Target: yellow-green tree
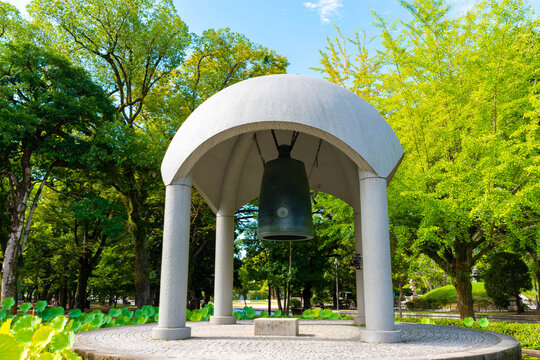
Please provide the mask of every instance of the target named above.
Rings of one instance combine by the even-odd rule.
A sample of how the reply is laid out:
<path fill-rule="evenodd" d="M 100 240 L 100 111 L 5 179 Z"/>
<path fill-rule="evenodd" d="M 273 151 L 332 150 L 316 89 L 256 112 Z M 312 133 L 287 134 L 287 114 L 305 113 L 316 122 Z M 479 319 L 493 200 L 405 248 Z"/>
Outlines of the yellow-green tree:
<path fill-rule="evenodd" d="M 400 4 L 409 11 L 411 19 L 391 24 L 375 13 L 375 23 L 379 30 L 383 48 L 377 55 L 370 58 L 358 39 L 350 39 L 361 51 L 350 55 L 342 37 L 332 40 L 323 55 L 321 68 L 331 81 L 340 83 L 340 76 L 347 75 L 349 88 L 370 101 L 388 121 L 400 139 L 406 153 L 404 160 L 389 191 L 403 198 L 399 203 L 407 207 L 410 215 L 421 219 L 416 230 L 416 245 L 450 276 L 456 288 L 461 317 L 474 316 L 470 272 L 475 263 L 486 254 L 508 239 L 512 230 L 524 226 L 522 197 L 539 196 L 537 159 L 539 148 L 537 122 L 529 114 L 534 108 L 530 101 L 533 85 L 537 82 L 540 54 L 537 29 L 539 24 L 526 4 L 521 0 L 485 1 L 478 3 L 464 15 L 453 17 L 443 0 L 417 0 L 409 2 L 402 0 Z M 537 212 L 530 225 L 538 227 Z"/>

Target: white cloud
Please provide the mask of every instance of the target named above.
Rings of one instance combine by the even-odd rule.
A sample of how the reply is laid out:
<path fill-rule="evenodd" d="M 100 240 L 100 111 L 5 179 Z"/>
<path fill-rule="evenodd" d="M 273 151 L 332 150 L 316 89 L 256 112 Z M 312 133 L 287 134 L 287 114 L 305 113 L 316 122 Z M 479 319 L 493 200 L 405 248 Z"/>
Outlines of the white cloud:
<path fill-rule="evenodd" d="M 315 3 L 311 2 L 304 2 L 303 5 L 307 8 L 313 10 L 317 10 L 319 14 L 320 18 L 323 23 L 327 23 L 330 22 L 330 17 L 338 14 L 339 7 L 343 7 L 342 0 L 319 0 Z"/>

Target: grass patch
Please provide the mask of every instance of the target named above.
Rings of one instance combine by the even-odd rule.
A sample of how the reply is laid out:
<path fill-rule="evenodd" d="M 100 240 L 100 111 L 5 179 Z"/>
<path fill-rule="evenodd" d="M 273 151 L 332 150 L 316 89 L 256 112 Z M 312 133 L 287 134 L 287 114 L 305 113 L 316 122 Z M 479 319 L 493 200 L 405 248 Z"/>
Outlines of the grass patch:
<path fill-rule="evenodd" d="M 457 303 L 457 296 L 455 288 L 453 285 L 447 285 L 442 287 L 435 289 L 429 292 L 422 296 L 422 298 L 435 300 L 448 303 Z M 478 282 L 476 283 L 472 283 L 472 292 L 473 298 L 488 298 L 485 290 L 484 283 Z"/>
<path fill-rule="evenodd" d="M 447 285 L 433 290 L 416 299 L 412 302 L 407 302 L 407 308 L 411 310 L 426 309 L 438 309 L 450 306 L 451 307 L 457 305 L 457 296 L 455 288 L 453 285 Z M 484 283 L 472 283 L 472 293 L 475 306 L 485 307 L 489 307 L 493 305 L 491 300 L 487 295 L 485 290 Z"/>

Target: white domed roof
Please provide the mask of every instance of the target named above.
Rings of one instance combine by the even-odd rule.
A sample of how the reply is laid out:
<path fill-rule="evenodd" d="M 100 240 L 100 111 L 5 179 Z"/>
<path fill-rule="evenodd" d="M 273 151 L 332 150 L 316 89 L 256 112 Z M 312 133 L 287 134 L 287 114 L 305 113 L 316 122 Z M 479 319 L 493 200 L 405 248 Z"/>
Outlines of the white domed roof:
<path fill-rule="evenodd" d="M 235 203 L 238 207 L 258 196 L 263 167 L 261 157 L 268 161 L 278 156 L 270 129 L 275 130 L 279 143 L 289 143 L 293 131 L 301 132 L 292 152 L 292 157 L 304 161 L 312 189 L 330 193 L 355 206 L 358 200 L 358 169 L 371 172 L 390 181 L 403 155 L 401 144 L 388 124 L 372 106 L 358 96 L 343 88 L 324 80 L 298 75 L 271 75 L 246 80 L 224 89 L 201 104 L 187 119 L 173 138 L 162 163 L 162 176 L 166 185 L 192 173 L 194 184 L 216 211 L 222 194 L 222 183 L 228 168 L 234 161 L 241 170 L 235 175 L 238 186 Z M 244 139 L 248 135 L 251 142 L 248 151 L 236 156 L 234 150 L 241 134 Z"/>

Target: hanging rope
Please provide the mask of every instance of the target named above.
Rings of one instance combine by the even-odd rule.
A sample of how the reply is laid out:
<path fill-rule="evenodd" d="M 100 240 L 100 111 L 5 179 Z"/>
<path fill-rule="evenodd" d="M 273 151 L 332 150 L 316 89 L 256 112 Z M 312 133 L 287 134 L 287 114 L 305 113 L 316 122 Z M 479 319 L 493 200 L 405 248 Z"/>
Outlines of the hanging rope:
<path fill-rule="evenodd" d="M 259 154 L 260 158 L 262 162 L 263 168 L 265 165 L 265 161 L 262 155 L 262 154 L 259 143 L 258 142 L 256 133 L 254 133 L 253 138 L 255 141 L 256 147 Z"/>
<path fill-rule="evenodd" d="M 320 151 L 322 143 L 322 139 L 320 139 L 319 142 L 316 154 L 310 170 L 310 172 L 308 176 L 308 179 L 310 179 L 313 171 L 316 166 L 318 169 L 319 164 L 318 163 L 318 158 Z"/>
<path fill-rule="evenodd" d="M 279 146 L 276 135 L 274 130 L 272 128 L 271 132 L 273 136 L 273 138 L 276 148 L 276 150 L 278 150 L 278 146 Z"/>
<path fill-rule="evenodd" d="M 292 138 L 291 137 L 291 142 L 290 146 L 291 150 L 291 152 L 293 148 L 298 137 L 299 133 L 298 131 L 293 131 Z"/>

